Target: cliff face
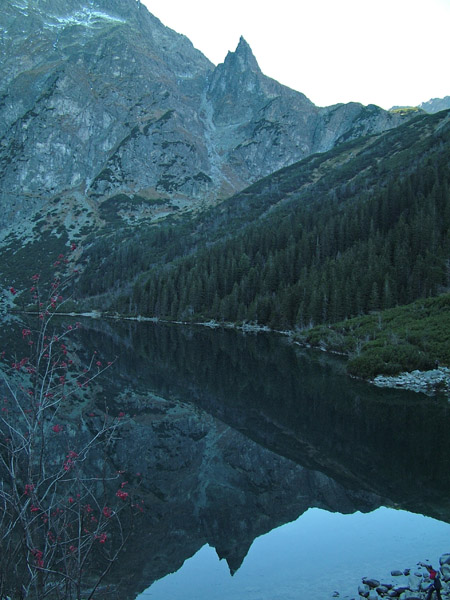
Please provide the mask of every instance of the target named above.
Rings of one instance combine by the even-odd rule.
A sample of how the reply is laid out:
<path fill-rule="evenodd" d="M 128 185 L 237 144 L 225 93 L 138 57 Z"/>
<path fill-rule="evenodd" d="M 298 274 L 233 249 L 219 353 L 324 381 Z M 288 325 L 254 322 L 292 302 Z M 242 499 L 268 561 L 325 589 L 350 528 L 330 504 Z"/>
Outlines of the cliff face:
<path fill-rule="evenodd" d="M 317 107 L 304 95 L 280 84 L 274 80 L 263 75 L 247 42 L 242 37 L 236 51 L 228 54 L 223 64 L 218 65 L 210 77 L 204 104 L 205 110 L 210 116 L 210 130 L 215 150 L 222 159 L 222 164 L 232 165 L 233 171 L 239 174 L 241 181 L 247 185 L 277 170 L 302 159 L 313 153 L 327 151 L 337 144 L 360 136 L 382 131 L 395 127 L 401 122 L 402 117 L 383 110 L 373 105 L 365 106 L 357 103 L 341 104 L 324 108 Z"/>
<path fill-rule="evenodd" d="M 396 126 L 402 118 L 374 106 L 351 104 L 319 109 L 304 96 L 263 75 L 248 44 L 242 38 L 235 52 L 230 52 L 223 63 L 215 68 L 185 37 L 165 27 L 136 0 L 41 0 L 32 3 L 25 0 L 6 0 L 0 16 L 0 50 L 2 54 L 0 89 L 0 178 L 1 226 L 31 216 L 52 200 L 60 204 L 69 199 L 97 204 L 119 193 L 164 201 L 189 208 L 201 202 L 221 199 L 265 175 L 317 151 L 325 151 L 344 140 Z"/>
<path fill-rule="evenodd" d="M 101 198 L 118 188 L 130 191 L 149 187 L 168 188 L 173 180 L 189 194 L 200 191 L 194 175 L 208 164 L 202 143 L 203 129 L 196 113 L 196 102 L 203 88 L 205 76 L 213 67 L 185 38 L 166 28 L 142 6 L 134 0 L 123 2 L 33 2 L 37 8 L 27 8 L 28 2 L 7 2 L 7 9 L 1 18 L 3 55 L 7 58 L 3 64 L 0 117 L 2 141 L 1 150 L 1 177 L 2 203 L 7 209 L 6 221 L 14 217 L 16 208 L 25 201 L 33 206 L 54 195 L 75 191 Z"/>

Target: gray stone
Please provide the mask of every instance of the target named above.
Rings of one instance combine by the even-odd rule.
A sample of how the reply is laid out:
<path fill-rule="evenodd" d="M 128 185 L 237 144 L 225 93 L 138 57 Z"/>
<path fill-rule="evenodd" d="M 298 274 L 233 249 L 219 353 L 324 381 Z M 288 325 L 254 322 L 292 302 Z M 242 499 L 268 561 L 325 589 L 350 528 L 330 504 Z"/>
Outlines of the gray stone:
<path fill-rule="evenodd" d="M 380 587 L 380 581 L 372 578 L 363 578 L 362 583 L 372 588 L 377 588 L 379 585 Z"/>
<path fill-rule="evenodd" d="M 410 591 L 408 587 L 409 586 L 394 586 L 391 591 L 393 591 L 399 596 L 403 593 L 409 591 Z"/>
<path fill-rule="evenodd" d="M 450 581 L 450 564 L 446 563 L 444 563 L 441 567 L 442 578 L 447 582 Z"/>
<path fill-rule="evenodd" d="M 385 585 L 381 585 L 377 587 L 376 590 L 379 595 L 386 595 L 389 590 L 391 588 Z"/>
<path fill-rule="evenodd" d="M 358 594 L 362 597 L 363 597 L 367 598 L 369 594 L 370 590 L 369 586 L 368 586 L 364 584 L 360 584 L 358 587 Z"/>
<path fill-rule="evenodd" d="M 450 553 L 442 554 L 439 560 L 441 566 L 446 565 L 450 565 Z"/>
<path fill-rule="evenodd" d="M 418 577 L 417 575 L 413 574 L 409 574 L 408 577 L 408 584 L 410 589 L 414 591 L 415 591 L 419 590 L 422 577 Z"/>
<path fill-rule="evenodd" d="M 427 394 L 433 394 L 439 392 L 450 393 L 450 370 L 446 367 L 441 367 L 428 371 L 420 371 L 416 370 L 409 373 L 402 373 L 396 376 L 378 376 L 374 378 L 373 383 L 380 387 L 395 387 L 420 392 Z"/>

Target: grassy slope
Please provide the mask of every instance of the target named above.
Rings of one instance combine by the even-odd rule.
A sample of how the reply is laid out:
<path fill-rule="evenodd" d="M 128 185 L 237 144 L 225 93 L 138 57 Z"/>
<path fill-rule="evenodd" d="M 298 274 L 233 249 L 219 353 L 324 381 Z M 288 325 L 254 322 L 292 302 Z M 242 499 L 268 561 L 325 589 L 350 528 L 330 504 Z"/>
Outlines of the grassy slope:
<path fill-rule="evenodd" d="M 331 325 L 321 325 L 295 336 L 299 341 L 331 351 L 340 352 L 349 356 L 348 370 L 350 374 L 366 378 L 370 378 L 380 374 L 394 375 L 404 371 L 433 369 L 437 364 L 450 366 L 450 293 L 446 293 L 436 297 L 420 300 L 411 304 L 351 319 Z"/>

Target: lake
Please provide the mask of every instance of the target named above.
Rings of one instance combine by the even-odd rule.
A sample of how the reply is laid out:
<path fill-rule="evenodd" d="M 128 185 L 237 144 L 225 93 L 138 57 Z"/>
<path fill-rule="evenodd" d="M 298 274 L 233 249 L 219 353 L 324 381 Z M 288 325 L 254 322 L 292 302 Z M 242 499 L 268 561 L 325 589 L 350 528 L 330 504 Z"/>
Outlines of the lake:
<path fill-rule="evenodd" d="M 358 596 L 358 585 L 364 575 L 388 581 L 391 569 L 415 568 L 417 561 L 429 559 L 436 564 L 439 555 L 450 550 L 450 468 L 449 403 L 445 398 L 431 398 L 410 392 L 382 389 L 348 378 L 342 360 L 292 345 L 286 338 L 272 334 L 246 334 L 228 330 L 147 323 L 85 320 L 82 329 L 75 332 L 71 348 L 85 364 L 93 354 L 113 363 L 89 394 L 82 397 L 73 407 L 87 415 L 107 405 L 112 414 L 123 412 L 130 416 L 109 458 L 141 492 L 145 507 L 139 527 L 109 578 L 124 598 L 171 600 L 264 600 L 304 598 L 311 600 Z"/>

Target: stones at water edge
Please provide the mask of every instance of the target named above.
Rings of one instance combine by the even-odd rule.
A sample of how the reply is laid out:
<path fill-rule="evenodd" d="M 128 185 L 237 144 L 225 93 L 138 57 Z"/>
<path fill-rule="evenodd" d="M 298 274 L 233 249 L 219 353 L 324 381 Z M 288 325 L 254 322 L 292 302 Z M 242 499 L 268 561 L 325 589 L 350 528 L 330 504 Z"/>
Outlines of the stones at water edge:
<path fill-rule="evenodd" d="M 358 586 L 358 594 L 362 597 L 368 597 L 370 590 L 369 586 L 363 583 L 363 584 Z"/>
<path fill-rule="evenodd" d="M 450 553 L 446 554 L 444 554 L 439 558 L 441 567 L 440 568 L 442 575 L 442 579 L 446 582 L 450 582 Z"/>
<path fill-rule="evenodd" d="M 450 368 L 444 367 L 440 367 L 435 369 L 427 371 L 421 371 L 417 370 L 410 372 L 405 372 L 395 376 L 378 375 L 371 382 L 379 387 L 385 387 L 406 389 L 427 394 L 433 394 L 440 392 L 450 396 Z"/>
<path fill-rule="evenodd" d="M 402 571 L 398 570 L 391 570 L 391 577 L 395 580 L 390 583 L 381 583 L 377 579 L 366 577 L 362 578 L 362 583 L 358 587 L 358 592 L 359 596 L 372 600 L 377 600 L 393 598 L 401 600 L 425 600 L 431 581 L 426 570 L 422 570 L 420 565 L 413 573 L 409 568 Z M 450 553 L 442 554 L 439 560 L 442 586 L 441 593 L 443 600 L 450 600 Z"/>

